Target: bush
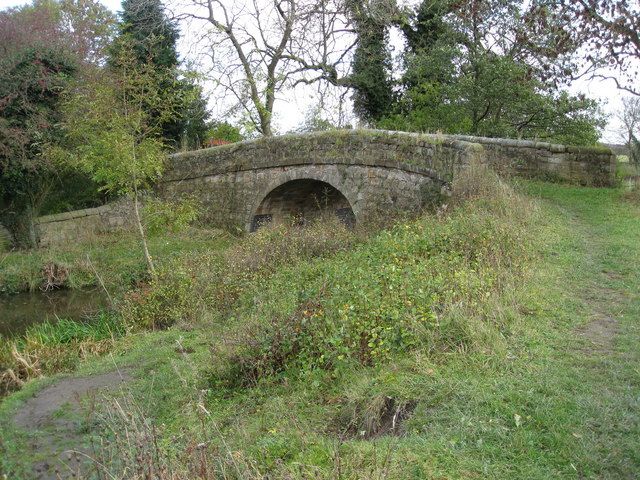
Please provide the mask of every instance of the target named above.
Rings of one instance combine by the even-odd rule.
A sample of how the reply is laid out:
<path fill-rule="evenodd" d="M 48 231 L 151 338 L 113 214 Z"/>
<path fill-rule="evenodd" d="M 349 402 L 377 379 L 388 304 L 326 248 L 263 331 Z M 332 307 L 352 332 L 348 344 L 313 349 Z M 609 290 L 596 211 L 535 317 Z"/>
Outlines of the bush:
<path fill-rule="evenodd" d="M 148 233 L 153 235 L 167 232 L 176 233 L 182 232 L 198 218 L 201 206 L 197 199 L 188 197 L 177 201 L 167 201 L 156 199 L 148 199 L 145 203 L 143 209 L 143 214 L 145 226 Z"/>
<path fill-rule="evenodd" d="M 188 322 L 195 317 L 197 304 L 194 287 L 194 275 L 186 269 L 172 265 L 159 270 L 149 283 L 141 285 L 138 289 L 128 292 L 125 297 L 120 308 L 125 324 L 132 330 L 147 329 L 165 329 L 179 322 Z"/>

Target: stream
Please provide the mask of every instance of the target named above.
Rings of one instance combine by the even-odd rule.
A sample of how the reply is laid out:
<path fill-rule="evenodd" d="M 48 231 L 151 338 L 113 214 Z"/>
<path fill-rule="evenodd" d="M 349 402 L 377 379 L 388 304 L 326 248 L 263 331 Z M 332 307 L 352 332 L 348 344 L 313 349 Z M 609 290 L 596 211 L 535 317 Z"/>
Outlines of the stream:
<path fill-rule="evenodd" d="M 26 292 L 13 295 L 0 296 L 0 336 L 13 337 L 23 334 L 30 326 L 47 321 L 54 321 L 59 318 L 65 318 L 75 320 L 83 320 L 100 309 L 108 305 L 108 299 L 104 292 L 98 289 L 86 290 L 70 290 L 62 289 L 45 292 Z"/>

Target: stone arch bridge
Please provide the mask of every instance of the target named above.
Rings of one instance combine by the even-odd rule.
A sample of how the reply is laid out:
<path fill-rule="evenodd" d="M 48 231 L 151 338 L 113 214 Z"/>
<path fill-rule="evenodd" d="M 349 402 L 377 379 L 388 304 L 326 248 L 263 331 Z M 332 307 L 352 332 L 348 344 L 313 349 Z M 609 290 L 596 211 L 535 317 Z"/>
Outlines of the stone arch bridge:
<path fill-rule="evenodd" d="M 280 221 L 291 216 L 302 223 L 311 219 L 322 210 L 332 211 L 347 224 L 363 222 L 370 216 L 394 210 L 417 211 L 452 180 L 459 171 L 474 161 L 486 162 L 501 170 L 533 176 L 555 175 L 577 183 L 606 184 L 611 180 L 613 162 L 610 150 L 580 149 L 570 152 L 568 147 L 533 142 L 419 134 L 373 130 L 336 130 L 258 139 L 173 155 L 158 188 L 161 197 L 170 198 L 192 195 L 203 201 L 207 223 L 252 231 L 266 223 Z"/>
<path fill-rule="evenodd" d="M 348 224 L 365 222 L 369 216 L 394 210 L 417 211 L 472 161 L 484 162 L 499 172 L 593 186 L 615 185 L 615 158 L 610 149 L 601 147 L 576 147 L 521 140 L 418 134 L 372 130 L 337 130 L 253 140 L 170 156 L 165 174 L 156 187 L 160 197 L 175 199 L 185 195 L 194 195 L 202 201 L 206 220 L 213 225 L 234 229 L 254 230 L 262 224 L 292 216 L 302 223 L 323 210 L 329 210 Z M 36 222 L 40 246 L 63 244 L 96 234 L 131 228 L 131 204 L 126 198 L 107 205 L 40 217 Z"/>
<path fill-rule="evenodd" d="M 333 212 L 347 224 L 365 221 L 367 217 L 381 211 L 398 210 L 416 210 L 450 181 L 458 168 L 472 160 L 478 151 L 472 143 L 375 131 L 340 130 L 302 135 L 288 135 L 243 142 L 174 155 L 160 185 L 159 191 L 163 197 L 173 198 L 183 195 L 194 195 L 203 201 L 210 223 L 237 227 L 252 231 L 264 224 L 292 218 L 303 224 L 325 209 Z"/>

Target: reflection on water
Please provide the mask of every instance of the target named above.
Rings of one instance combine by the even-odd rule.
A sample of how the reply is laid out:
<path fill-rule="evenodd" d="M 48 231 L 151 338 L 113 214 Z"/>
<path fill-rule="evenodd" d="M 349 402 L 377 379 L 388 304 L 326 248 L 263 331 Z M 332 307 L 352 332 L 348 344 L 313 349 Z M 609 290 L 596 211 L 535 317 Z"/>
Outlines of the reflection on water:
<path fill-rule="evenodd" d="M 76 320 L 80 320 L 108 305 L 108 300 L 103 291 L 96 289 L 94 290 L 57 290 L 49 292 L 27 292 L 14 295 L 0 296 L 0 335 L 7 337 L 22 334 L 29 326 L 49 320 L 54 321 L 58 318 L 66 318 Z"/>

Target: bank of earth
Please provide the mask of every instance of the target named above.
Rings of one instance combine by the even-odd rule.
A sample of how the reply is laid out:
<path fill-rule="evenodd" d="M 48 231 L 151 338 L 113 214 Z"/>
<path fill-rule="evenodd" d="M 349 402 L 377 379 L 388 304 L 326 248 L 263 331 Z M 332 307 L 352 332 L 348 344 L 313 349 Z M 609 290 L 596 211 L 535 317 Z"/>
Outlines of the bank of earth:
<path fill-rule="evenodd" d="M 186 478 L 200 471 L 212 478 L 636 478 L 640 470 L 640 375 L 637 368 L 640 357 L 640 206 L 621 190 L 577 187 L 539 182 L 519 182 L 509 200 L 531 208 L 531 213 L 509 212 L 509 203 L 492 202 L 481 195 L 463 205 L 403 224 L 316 257 L 302 257 L 292 264 L 278 264 L 265 275 L 232 285 L 241 289 L 226 310 L 198 309 L 193 321 L 157 331 L 138 330 L 117 340 L 108 354 L 87 359 L 74 373 L 35 380 L 1 402 L 1 470 L 10 478 L 33 478 L 75 465 L 63 452 L 74 449 L 103 461 L 122 449 L 122 445 L 92 451 L 101 436 L 117 443 L 113 430 L 118 423 L 114 401 L 131 412 L 130 418 L 153 424 L 153 455 L 138 451 L 146 463 L 174 468 Z M 373 347 L 350 344 L 330 318 L 357 332 L 360 319 L 400 349 L 368 338 Z M 43 396 L 62 390 L 53 410 L 30 414 Z M 125 478 L 126 455 L 106 468 L 116 478 Z M 256 325 L 258 333 L 280 329 L 283 337 L 265 336 L 262 341 L 242 327 Z M 416 302 L 425 291 L 437 300 L 423 313 Z M 252 355 L 257 353 L 286 353 L 278 364 Z M 384 333 L 398 322 L 417 331 Z M 68 396 L 74 391 L 85 396 L 78 406 Z M 279 339 L 295 344 L 293 351 L 275 342 Z M 244 341 L 258 343 L 248 350 L 237 346 Z M 316 322 L 323 330 L 309 330 L 307 322 Z M 90 479 L 93 471 L 85 466 L 83 475 Z M 323 364 L 314 353 L 328 356 Z M 345 348 L 358 348 L 359 356 Z"/>

